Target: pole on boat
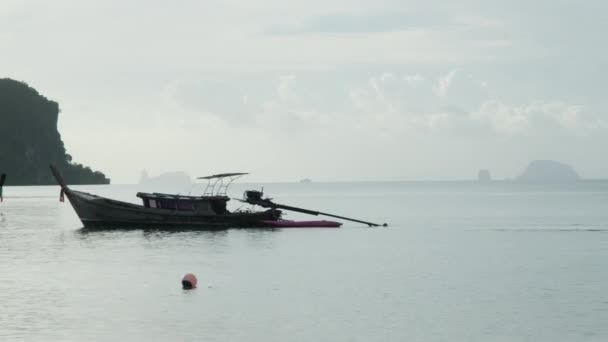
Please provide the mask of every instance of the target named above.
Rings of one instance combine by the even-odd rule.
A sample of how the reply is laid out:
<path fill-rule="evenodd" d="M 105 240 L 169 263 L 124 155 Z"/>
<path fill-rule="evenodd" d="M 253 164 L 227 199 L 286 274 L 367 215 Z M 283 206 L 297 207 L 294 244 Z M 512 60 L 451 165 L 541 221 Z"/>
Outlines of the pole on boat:
<path fill-rule="evenodd" d="M 59 200 L 60 202 L 64 202 L 64 198 L 65 194 L 68 189 L 68 187 L 65 182 L 60 172 L 56 169 L 54 165 L 49 165 L 49 166 L 53 175 L 58 183 L 61 187 Z"/>
<path fill-rule="evenodd" d="M 370 227 L 380 227 L 378 226 L 388 227 L 387 223 L 379 224 L 375 223 L 337 215 L 316 211 L 307 209 L 284 205 L 272 202 L 269 198 L 262 198 L 264 192 L 252 190 L 254 191 L 246 191 L 244 201 L 251 204 L 258 205 L 263 207 L 277 209 L 281 209 L 313 215 L 317 216 L 320 215 L 332 217 L 354 222 L 366 224 Z"/>
<path fill-rule="evenodd" d="M 50 168 L 53 175 L 58 183 L 61 187 L 62 189 L 66 189 L 68 188 L 61 174 L 54 165 L 49 165 Z"/>
<path fill-rule="evenodd" d="M 6 178 L 6 174 L 2 173 L 0 176 L 0 202 L 3 202 L 3 186 L 5 182 Z"/>

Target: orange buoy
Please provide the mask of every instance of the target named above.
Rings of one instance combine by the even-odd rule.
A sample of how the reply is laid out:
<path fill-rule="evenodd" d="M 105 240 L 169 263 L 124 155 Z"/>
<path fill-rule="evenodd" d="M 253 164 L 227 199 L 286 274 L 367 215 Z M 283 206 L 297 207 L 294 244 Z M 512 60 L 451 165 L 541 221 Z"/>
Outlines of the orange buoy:
<path fill-rule="evenodd" d="M 183 277 L 182 282 L 182 288 L 188 290 L 196 288 L 197 284 L 197 279 L 195 275 L 191 273 L 188 273 Z"/>

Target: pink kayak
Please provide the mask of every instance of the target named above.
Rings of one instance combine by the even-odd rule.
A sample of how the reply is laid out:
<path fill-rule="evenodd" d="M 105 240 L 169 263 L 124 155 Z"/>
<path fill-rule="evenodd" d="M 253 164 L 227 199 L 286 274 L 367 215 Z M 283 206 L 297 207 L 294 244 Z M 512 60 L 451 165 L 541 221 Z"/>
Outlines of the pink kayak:
<path fill-rule="evenodd" d="M 278 220 L 274 221 L 270 220 L 264 220 L 263 223 L 270 227 L 283 228 L 336 228 L 341 227 L 342 223 L 331 221 L 322 220 L 312 221 L 304 221 L 282 220 Z"/>

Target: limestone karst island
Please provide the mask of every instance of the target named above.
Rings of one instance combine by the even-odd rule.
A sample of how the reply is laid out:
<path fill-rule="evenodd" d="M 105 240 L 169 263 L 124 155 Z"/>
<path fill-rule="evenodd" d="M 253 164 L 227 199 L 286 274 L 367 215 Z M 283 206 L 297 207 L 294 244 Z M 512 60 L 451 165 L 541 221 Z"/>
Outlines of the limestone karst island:
<path fill-rule="evenodd" d="M 516 179 L 517 181 L 534 182 L 554 182 L 577 181 L 582 179 L 572 166 L 560 162 L 549 160 L 536 160 L 531 162 L 523 172 Z"/>
<path fill-rule="evenodd" d="M 0 171 L 8 174 L 6 185 L 47 185 L 56 184 L 49 169 L 49 164 L 55 165 L 61 172 L 68 184 L 109 184 L 110 180 L 101 172 L 73 161 L 71 156 L 67 153 L 57 127 L 59 111 L 58 103 L 48 99 L 26 83 L 5 78 L 0 80 Z"/>

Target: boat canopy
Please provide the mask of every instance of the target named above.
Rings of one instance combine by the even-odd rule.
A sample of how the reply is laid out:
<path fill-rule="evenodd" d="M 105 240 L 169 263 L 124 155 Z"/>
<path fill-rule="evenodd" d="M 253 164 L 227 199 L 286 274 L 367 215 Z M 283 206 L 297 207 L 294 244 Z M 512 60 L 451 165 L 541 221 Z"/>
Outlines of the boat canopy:
<path fill-rule="evenodd" d="M 230 177 L 247 175 L 249 173 L 221 173 L 223 174 L 218 174 L 207 176 L 201 177 L 196 178 L 198 179 L 208 179 L 221 178 Z"/>

